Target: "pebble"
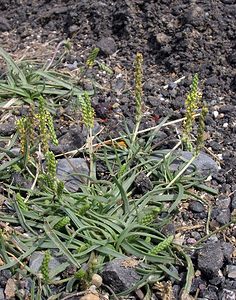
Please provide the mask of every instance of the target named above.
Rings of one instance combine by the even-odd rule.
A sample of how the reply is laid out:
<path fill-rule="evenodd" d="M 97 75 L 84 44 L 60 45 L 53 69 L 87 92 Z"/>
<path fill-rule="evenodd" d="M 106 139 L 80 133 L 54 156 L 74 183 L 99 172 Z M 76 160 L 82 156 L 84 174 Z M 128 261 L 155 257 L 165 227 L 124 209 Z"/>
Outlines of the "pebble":
<path fill-rule="evenodd" d="M 221 247 L 226 261 L 229 262 L 231 261 L 232 255 L 234 251 L 234 247 L 231 243 L 227 242 L 221 242 Z"/>
<path fill-rule="evenodd" d="M 222 294 L 220 299 L 223 300 L 236 300 L 236 293 L 235 289 L 233 292 L 233 290 L 223 289 Z"/>
<path fill-rule="evenodd" d="M 226 209 L 230 206 L 231 201 L 230 197 L 224 196 L 226 195 L 223 195 L 219 196 L 216 200 L 216 204 L 217 208 Z"/>
<path fill-rule="evenodd" d="M 0 288 L 0 300 L 5 300 L 6 299 L 4 293 L 4 289 L 2 288 Z"/>
<path fill-rule="evenodd" d="M 220 242 L 216 242 L 216 243 L 212 242 L 208 242 L 198 251 L 197 264 L 198 262 L 198 267 L 202 272 L 204 275 L 208 276 L 209 279 L 214 278 L 218 273 L 220 269 L 223 265 L 224 257 Z"/>
<path fill-rule="evenodd" d="M 213 111 L 213 113 L 212 113 L 215 119 L 219 116 L 219 112 L 217 111 Z"/>
<path fill-rule="evenodd" d="M 231 217 L 231 213 L 229 208 L 225 209 L 219 209 L 219 212 L 216 218 L 216 221 L 220 223 L 222 225 L 224 225 L 230 222 Z"/>
<path fill-rule="evenodd" d="M 223 128 L 227 128 L 229 124 L 227 122 L 223 124 Z"/>
<path fill-rule="evenodd" d="M 226 272 L 229 274 L 227 274 L 229 278 L 231 278 L 236 279 L 236 265 L 227 265 L 226 268 Z"/>
<path fill-rule="evenodd" d="M 204 211 L 204 206 L 201 202 L 197 201 L 191 201 L 189 205 L 189 209 L 193 212 L 200 213 Z"/>
<path fill-rule="evenodd" d="M 188 243 L 186 244 L 195 244 L 196 243 L 196 239 L 192 238 L 188 238 L 186 242 Z"/>
<path fill-rule="evenodd" d="M 29 263 L 29 267 L 36 273 L 38 273 L 40 269 L 44 256 L 44 253 L 42 252 L 36 251 L 31 255 Z M 49 263 L 49 271 L 50 271 L 58 267 L 61 263 L 54 257 L 52 257 Z"/>
<path fill-rule="evenodd" d="M 118 293 L 126 290 L 130 288 L 136 284 L 140 279 L 141 278 L 139 274 L 136 271 L 134 267 L 125 267 L 125 263 L 126 259 L 125 258 L 123 259 L 114 259 L 114 260 L 107 263 L 104 268 L 101 275 L 105 284 L 106 284 L 116 293 Z"/>
<path fill-rule="evenodd" d="M 195 231 L 193 231 L 192 233 L 191 231 L 191 236 L 196 240 L 202 239 L 201 238 L 201 234 L 199 232 Z"/>
<path fill-rule="evenodd" d="M 117 46 L 115 40 L 111 37 L 105 37 L 101 38 L 98 42 L 97 45 L 100 49 L 102 53 L 108 56 L 111 55 L 116 52 L 117 48 Z"/>
<path fill-rule="evenodd" d="M 1 16 L 0 17 L 0 31 L 4 32 L 5 31 L 10 31 L 11 29 L 11 27 L 7 19 Z"/>
<path fill-rule="evenodd" d="M 234 111 L 235 110 L 235 106 L 233 105 L 225 105 L 221 107 L 220 106 L 219 112 L 222 113 L 230 113 Z"/>
<path fill-rule="evenodd" d="M 231 203 L 232 209 L 236 209 L 236 192 L 234 195 Z"/>

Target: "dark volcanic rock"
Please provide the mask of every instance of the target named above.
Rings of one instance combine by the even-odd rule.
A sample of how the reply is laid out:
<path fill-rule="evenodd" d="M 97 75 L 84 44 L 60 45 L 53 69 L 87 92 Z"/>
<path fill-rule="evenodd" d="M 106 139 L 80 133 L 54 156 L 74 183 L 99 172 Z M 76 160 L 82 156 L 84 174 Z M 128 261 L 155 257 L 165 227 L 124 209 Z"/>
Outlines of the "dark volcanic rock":
<path fill-rule="evenodd" d="M 213 242 L 209 242 L 204 245 L 202 249 L 199 250 L 198 255 L 198 268 L 202 271 L 204 275 L 209 276 L 207 277 L 212 278 L 217 275 L 218 272 L 223 265 L 223 261 L 224 257 L 220 242 L 212 243 Z"/>
<path fill-rule="evenodd" d="M 104 283 L 111 287 L 115 293 L 118 293 L 126 290 L 134 286 L 141 277 L 137 273 L 133 267 L 129 267 L 125 266 L 125 259 L 116 259 L 106 264 L 103 271 L 102 270 L 102 275 Z"/>
<path fill-rule="evenodd" d="M 89 169 L 85 160 L 81 158 L 69 158 L 67 159 L 58 159 L 57 164 L 57 178 L 65 183 L 65 187 L 71 192 L 75 192 L 79 190 L 79 185 L 80 187 L 81 182 L 86 182 L 86 179 L 81 174 L 87 175 L 88 177 L 89 173 Z"/>
<path fill-rule="evenodd" d="M 189 205 L 189 208 L 191 211 L 199 213 L 204 211 L 204 206 L 201 202 L 197 201 L 191 201 Z"/>
<path fill-rule="evenodd" d="M 229 223 L 231 218 L 231 212 L 229 208 L 225 209 L 222 209 L 218 210 L 218 215 L 216 217 L 216 221 L 223 225 Z"/>
<path fill-rule="evenodd" d="M 97 45 L 100 49 L 103 54 L 108 55 L 108 56 L 114 54 L 112 53 L 116 52 L 117 48 L 115 40 L 111 37 L 105 37 L 101 39 L 97 44 Z"/>
<path fill-rule="evenodd" d="M 1 16 L 0 17 L 0 31 L 7 31 L 11 30 L 11 27 L 7 19 Z"/>

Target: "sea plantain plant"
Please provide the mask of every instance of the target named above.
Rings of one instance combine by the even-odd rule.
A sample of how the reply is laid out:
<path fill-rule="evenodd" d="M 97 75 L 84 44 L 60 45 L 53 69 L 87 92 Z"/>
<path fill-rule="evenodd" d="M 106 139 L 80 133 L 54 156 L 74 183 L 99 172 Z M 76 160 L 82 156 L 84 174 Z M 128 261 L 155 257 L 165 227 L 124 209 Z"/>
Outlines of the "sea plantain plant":
<path fill-rule="evenodd" d="M 164 226 L 174 221 L 180 203 L 190 198 L 190 189 L 199 190 L 203 187 L 205 191 L 215 193 L 215 191 L 203 185 L 202 181 L 193 174 L 185 177 L 183 172 L 175 176 L 170 167 L 173 160 L 171 154 L 155 148 L 154 142 L 159 131 L 165 126 L 171 125 L 175 121 L 167 123 L 166 117 L 154 128 L 139 132 L 139 127 L 142 120 L 142 56 L 139 52 L 136 57 L 135 84 L 135 103 L 136 107 L 135 126 L 133 132 L 125 133 L 116 140 L 104 141 L 97 145 L 93 143 L 94 112 L 89 95 L 85 93 L 73 95 L 79 99 L 82 113 L 82 120 L 88 131 L 87 145 L 73 152 L 78 156 L 89 157 L 90 165 L 90 176 L 80 174 L 90 180 L 90 184 L 81 183 L 77 192 L 68 192 L 56 178 L 56 168 L 57 158 L 49 149 L 49 142 L 57 143 L 52 117 L 47 110 L 47 99 L 44 94 L 33 98 L 38 105 L 32 106 L 29 116 L 24 117 L 18 121 L 18 130 L 20 138 L 21 152 L 17 157 L 12 156 L 11 148 L 5 149 L 8 161 L 0 167 L 0 172 L 7 171 L 14 172 L 15 165 L 23 161 L 27 154 L 28 163 L 23 171 L 35 179 L 30 189 L 19 186 L 14 186 L 14 182 L 3 177 L 3 191 L 8 197 L 7 205 L 4 212 L 0 210 L 1 225 L 6 224 L 15 228 L 12 235 L 4 233 L 0 238 L 0 258 L 3 263 L 0 267 L 0 271 L 5 269 L 14 268 L 15 272 L 33 280 L 31 292 L 32 299 L 55 299 L 54 288 L 60 286 L 57 297 L 62 297 L 65 291 L 70 293 L 85 283 L 87 288 L 90 284 L 93 273 L 102 271 L 106 263 L 116 258 L 123 259 L 127 264 L 127 259 L 132 259 L 136 270 L 140 278 L 130 289 L 120 293 L 126 295 L 137 289 L 171 278 L 174 282 L 182 280 L 173 266 L 185 266 L 188 271 L 186 293 L 189 293 L 193 271 L 191 260 L 184 247 L 176 245 L 176 238 L 173 234 L 167 235 L 163 234 Z M 197 101 L 199 106 L 198 79 L 195 75 L 191 91 L 187 98 L 187 113 L 184 129 L 183 143 L 189 145 L 188 137 L 192 130 Z M 45 256 L 40 270 L 42 274 L 37 274 L 29 267 L 27 259 L 34 251 L 43 251 Z M 200 151 L 203 142 L 204 122 L 207 109 L 203 107 L 200 114 L 196 152 Z M 45 170 L 46 189 L 40 182 L 35 161 L 39 159 L 35 154 L 44 154 L 39 158 L 47 163 L 39 165 Z M 51 271 L 49 267 L 50 255 L 62 260 L 62 264 Z M 104 177 L 98 169 L 103 165 L 109 176 Z M 138 177 L 140 175 L 143 190 L 139 188 Z M 198 195 L 191 193 L 191 197 L 198 199 Z M 157 284 L 159 290 L 166 289 Z M 75 269 L 71 273 L 71 265 Z M 87 67 L 92 67 L 92 61 Z M 160 153 L 162 158 L 157 160 Z M 36 149 L 42 152 L 35 153 Z M 32 173 L 32 164 L 35 168 Z"/>

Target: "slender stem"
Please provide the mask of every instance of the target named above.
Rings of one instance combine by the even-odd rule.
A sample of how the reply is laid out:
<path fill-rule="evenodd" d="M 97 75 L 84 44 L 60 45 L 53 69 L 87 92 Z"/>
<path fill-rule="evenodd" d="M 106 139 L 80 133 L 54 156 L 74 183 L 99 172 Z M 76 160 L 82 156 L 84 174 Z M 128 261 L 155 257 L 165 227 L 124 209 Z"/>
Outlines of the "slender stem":
<path fill-rule="evenodd" d="M 177 180 L 188 168 L 193 162 L 196 158 L 196 157 L 194 154 L 193 156 L 188 162 L 180 171 L 167 186 L 166 188 L 168 188 L 172 186 Z"/>
<path fill-rule="evenodd" d="M 89 128 L 88 143 L 89 156 L 90 160 L 90 177 L 94 179 L 95 179 L 94 169 L 93 158 L 94 160 L 93 155 L 93 135 L 92 128 Z"/>
<path fill-rule="evenodd" d="M 224 225 L 210 233 L 197 241 L 194 245 L 194 247 L 208 239 L 209 237 L 217 233 L 222 231 L 223 230 L 227 228 L 233 224 L 236 223 L 236 220 L 232 220 L 232 221 Z"/>

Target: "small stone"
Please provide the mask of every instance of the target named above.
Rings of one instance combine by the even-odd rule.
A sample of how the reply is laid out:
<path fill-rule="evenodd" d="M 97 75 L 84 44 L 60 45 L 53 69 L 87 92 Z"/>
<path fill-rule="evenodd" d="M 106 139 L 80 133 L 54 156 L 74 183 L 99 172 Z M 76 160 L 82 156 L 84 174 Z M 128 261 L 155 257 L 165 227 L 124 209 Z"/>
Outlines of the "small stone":
<path fill-rule="evenodd" d="M 234 290 L 223 289 L 220 299 L 223 300 L 236 300 L 236 291 Z"/>
<path fill-rule="evenodd" d="M 6 122 L 2 124 L 1 123 L 0 130 L 0 135 L 5 136 L 9 136 L 16 132 L 16 126 L 14 122 Z"/>
<path fill-rule="evenodd" d="M 57 178 L 65 183 L 65 187 L 71 192 L 75 192 L 79 190 L 79 186 L 83 183 L 87 181 L 87 179 L 86 178 L 78 174 L 83 174 L 87 176 L 89 175 L 89 169 L 86 162 L 83 158 L 70 158 L 66 159 L 58 159 L 57 164 Z"/>
<path fill-rule="evenodd" d="M 69 32 L 71 33 L 74 33 L 79 30 L 79 26 L 74 24 L 75 25 L 71 25 L 69 28 Z"/>
<path fill-rule="evenodd" d="M 4 290 L 6 297 L 7 300 L 15 299 L 15 295 L 17 288 L 15 280 L 11 278 L 9 278 L 6 284 L 5 291 Z"/>
<path fill-rule="evenodd" d="M 7 19 L 1 16 L 0 17 L 0 33 L 2 30 L 2 32 L 6 31 L 10 31 L 11 29 L 11 27 Z"/>
<path fill-rule="evenodd" d="M 213 115 L 215 119 L 219 116 L 219 112 L 217 111 L 213 111 Z"/>
<path fill-rule="evenodd" d="M 139 193 L 144 194 L 153 189 L 153 185 L 149 177 L 148 177 L 142 172 L 140 172 L 136 178 L 134 182 L 136 188 L 136 192 Z"/>
<path fill-rule="evenodd" d="M 206 81 L 206 85 L 207 85 L 210 86 L 208 85 L 212 86 L 216 85 L 218 82 L 218 78 L 215 76 L 211 76 L 213 77 L 209 77 Z"/>
<path fill-rule="evenodd" d="M 134 267 L 129 267 L 125 265 L 126 259 L 114 259 L 113 261 L 109 262 L 105 265 L 103 272 L 102 270 L 102 275 L 104 283 L 111 287 L 115 293 L 118 293 L 126 290 L 132 287 L 139 281 L 141 277 L 140 276 L 136 271 Z"/>
<path fill-rule="evenodd" d="M 2 288 L 0 288 L 0 300 L 5 300 L 6 299 L 4 293 L 4 289 Z"/>
<path fill-rule="evenodd" d="M 223 265 L 224 256 L 221 247 L 220 242 L 212 243 L 213 242 L 209 242 L 203 246 L 198 252 L 198 267 L 204 274 L 210 278 L 212 278 L 217 275 L 220 269 Z"/>
<path fill-rule="evenodd" d="M 225 258 L 227 262 L 231 261 L 231 258 L 234 250 L 234 246 L 230 243 L 226 242 L 221 242 L 221 247 Z"/>
<path fill-rule="evenodd" d="M 199 232 L 193 231 L 192 233 L 191 231 L 191 235 L 194 239 L 198 240 L 201 239 L 201 234 Z"/>
<path fill-rule="evenodd" d="M 117 48 L 115 40 L 111 37 L 103 37 L 97 44 L 97 45 L 100 49 L 102 53 L 108 56 L 109 56 L 116 52 Z"/>
<path fill-rule="evenodd" d="M 171 39 L 169 36 L 163 33 L 157 33 L 155 36 L 157 44 L 160 46 L 163 46 L 169 43 Z"/>
<path fill-rule="evenodd" d="M 98 289 L 102 284 L 102 280 L 103 281 L 101 276 L 97 274 L 93 274 L 91 281 L 91 284 L 95 285 Z"/>
<path fill-rule="evenodd" d="M 217 276 L 212 279 L 209 280 L 209 283 L 215 286 L 216 286 L 224 282 L 225 278 L 223 275 L 221 276 Z"/>
<path fill-rule="evenodd" d="M 64 66 L 68 68 L 68 69 L 72 71 L 73 70 L 77 69 L 78 64 L 79 63 L 75 60 L 72 64 L 65 62 Z"/>
<path fill-rule="evenodd" d="M 85 295 L 80 298 L 80 300 L 99 300 L 100 298 L 98 294 L 90 293 L 89 293 Z"/>
<path fill-rule="evenodd" d="M 169 223 L 169 224 L 164 225 L 162 229 L 161 230 L 162 233 L 167 236 L 171 235 L 175 235 L 176 231 L 175 225 L 173 223 Z"/>
<path fill-rule="evenodd" d="M 204 211 L 205 210 L 204 206 L 201 202 L 197 201 L 191 201 L 189 205 L 189 209 L 193 212 L 200 213 Z"/>
<path fill-rule="evenodd" d="M 42 262 L 44 257 L 44 253 L 42 252 L 36 251 L 31 255 L 29 263 L 29 267 L 36 273 L 38 273 L 42 264 Z M 49 263 L 49 271 L 53 270 L 59 266 L 60 266 L 61 263 L 54 257 L 51 257 L 51 259 Z"/>
<path fill-rule="evenodd" d="M 227 122 L 223 124 L 223 128 L 227 128 L 229 124 Z"/>
<path fill-rule="evenodd" d="M 236 265 L 227 265 L 226 268 L 226 270 L 228 274 L 227 274 L 229 278 L 231 278 L 236 279 Z"/>
<path fill-rule="evenodd" d="M 227 209 L 223 209 L 219 210 L 219 212 L 216 218 L 216 221 L 220 223 L 222 225 L 224 225 L 230 222 L 231 217 L 231 213 L 229 208 Z"/>
<path fill-rule="evenodd" d="M 219 112 L 221 113 L 225 113 L 223 114 L 227 113 L 230 113 L 234 111 L 235 111 L 235 106 L 233 105 L 225 105 L 221 107 L 220 106 Z"/>
<path fill-rule="evenodd" d="M 224 195 L 219 196 L 216 200 L 216 204 L 217 208 L 223 209 L 227 209 L 230 206 L 231 200 L 230 198 Z"/>
<path fill-rule="evenodd" d="M 186 242 L 188 243 L 186 244 L 195 244 L 196 242 L 197 241 L 193 238 L 188 238 Z"/>

